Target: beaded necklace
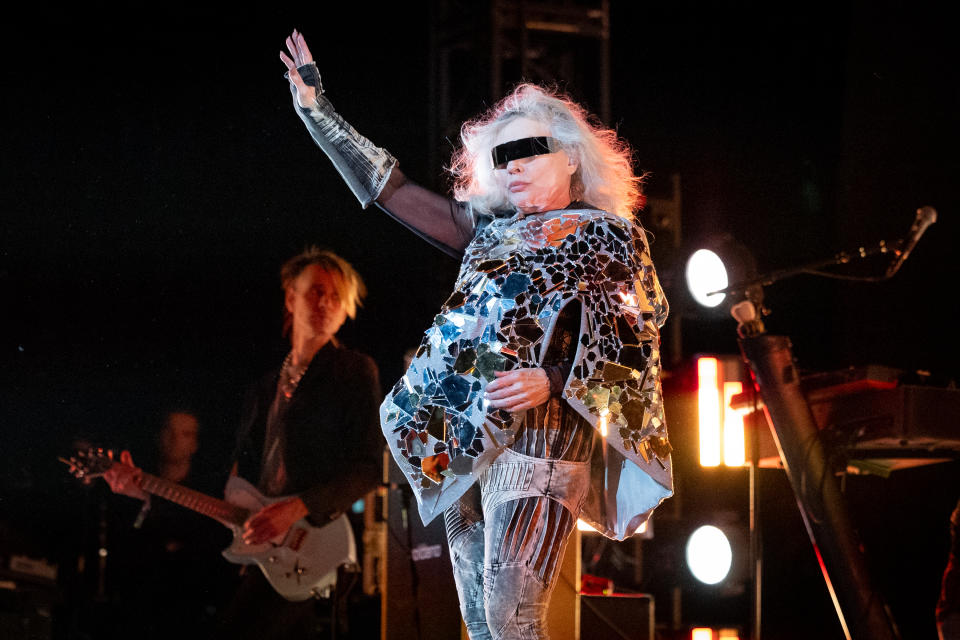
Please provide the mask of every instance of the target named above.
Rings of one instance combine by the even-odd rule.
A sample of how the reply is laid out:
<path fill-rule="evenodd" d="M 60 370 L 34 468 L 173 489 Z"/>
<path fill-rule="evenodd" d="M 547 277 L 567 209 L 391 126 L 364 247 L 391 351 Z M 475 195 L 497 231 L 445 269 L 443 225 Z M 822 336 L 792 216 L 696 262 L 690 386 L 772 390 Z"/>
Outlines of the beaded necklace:
<path fill-rule="evenodd" d="M 286 398 L 290 400 L 308 366 L 294 366 L 292 363 L 292 351 L 287 354 L 281 368 L 280 377 L 280 388 Z"/>

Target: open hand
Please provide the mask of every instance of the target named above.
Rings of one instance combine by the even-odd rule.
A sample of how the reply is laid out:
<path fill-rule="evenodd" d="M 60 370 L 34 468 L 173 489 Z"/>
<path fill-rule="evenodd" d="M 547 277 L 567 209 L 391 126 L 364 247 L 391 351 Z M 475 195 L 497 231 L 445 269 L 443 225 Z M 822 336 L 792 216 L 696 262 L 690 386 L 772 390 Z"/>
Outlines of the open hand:
<path fill-rule="evenodd" d="M 547 402 L 550 396 L 550 381 L 544 369 L 538 367 L 516 369 L 509 371 L 495 371 L 496 379 L 487 385 L 485 397 L 490 401 L 490 406 L 514 412 L 527 410 Z"/>
<path fill-rule="evenodd" d="M 300 66 L 313 62 L 313 57 L 302 35 L 295 29 L 285 41 L 289 55 L 281 51 L 280 57 L 287 69 L 290 82 L 296 87 L 298 104 L 303 108 L 308 108 L 313 102 L 315 95 L 314 87 L 307 85 L 297 70 Z"/>
<path fill-rule="evenodd" d="M 285 535 L 293 524 L 308 514 L 308 509 L 302 500 L 298 497 L 293 497 L 266 506 L 248 519 L 244 526 L 242 538 L 245 543 L 251 545 L 263 544 L 276 537 Z"/>
<path fill-rule="evenodd" d="M 127 449 L 121 452 L 119 463 L 115 463 L 103 476 L 113 492 L 124 495 L 145 500 L 149 495 L 139 487 L 142 477 L 142 470 L 134 466 L 131 454 Z"/>

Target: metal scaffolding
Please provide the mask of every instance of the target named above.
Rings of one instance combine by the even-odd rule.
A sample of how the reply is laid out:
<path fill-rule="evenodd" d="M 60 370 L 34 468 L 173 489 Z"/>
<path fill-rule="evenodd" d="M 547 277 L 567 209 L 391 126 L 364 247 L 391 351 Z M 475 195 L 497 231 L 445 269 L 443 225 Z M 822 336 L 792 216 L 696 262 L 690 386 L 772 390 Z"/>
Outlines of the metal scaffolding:
<path fill-rule="evenodd" d="M 540 2 L 495 0 L 480 2 L 465 0 L 434 0 L 431 11 L 430 45 L 429 156 L 430 166 L 438 166 L 446 161 L 461 124 L 498 100 L 514 85 L 523 81 L 557 85 L 609 124 L 611 113 L 610 80 L 610 23 L 609 0 Z"/>

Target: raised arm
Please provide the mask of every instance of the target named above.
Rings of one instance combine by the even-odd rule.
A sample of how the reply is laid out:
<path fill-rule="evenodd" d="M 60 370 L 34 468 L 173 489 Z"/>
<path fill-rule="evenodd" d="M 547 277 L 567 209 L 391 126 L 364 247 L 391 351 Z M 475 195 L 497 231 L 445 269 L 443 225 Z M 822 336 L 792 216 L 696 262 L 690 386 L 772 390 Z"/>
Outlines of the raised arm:
<path fill-rule="evenodd" d="M 396 159 L 386 150 L 376 146 L 360 134 L 336 112 L 324 94 L 318 70 L 302 34 L 296 31 L 285 40 L 288 53 L 281 52 L 280 57 L 286 67 L 296 110 L 315 142 L 329 158 L 364 208 L 375 202 L 379 207 L 420 236 L 455 257 L 459 257 L 473 236 L 474 222 L 467 206 L 429 191 L 410 181 L 398 170 Z"/>

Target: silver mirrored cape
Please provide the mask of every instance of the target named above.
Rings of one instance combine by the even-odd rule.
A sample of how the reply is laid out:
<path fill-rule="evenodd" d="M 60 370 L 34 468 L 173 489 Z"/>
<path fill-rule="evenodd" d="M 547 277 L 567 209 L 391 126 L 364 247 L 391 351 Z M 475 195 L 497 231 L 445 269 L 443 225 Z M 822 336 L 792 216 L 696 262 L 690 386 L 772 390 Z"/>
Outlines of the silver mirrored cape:
<path fill-rule="evenodd" d="M 625 219 L 598 210 L 581 209 L 494 220 L 481 231 L 467 247 L 455 289 L 428 330 L 408 370 L 381 405 L 381 423 L 391 451 L 413 487 L 424 522 L 428 522 L 461 496 L 505 447 L 511 445 L 520 416 L 488 407 L 483 398 L 486 385 L 494 378 L 494 371 L 540 366 L 561 308 L 576 299 L 582 304 L 579 342 L 562 397 L 603 435 L 602 468 L 593 468 L 593 481 L 582 517 L 608 536 L 621 539 L 634 533 L 658 504 L 672 493 L 670 450 L 663 413 L 659 373 L 659 328 L 666 317 L 667 305 L 651 262 L 643 230 Z"/>

